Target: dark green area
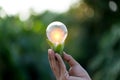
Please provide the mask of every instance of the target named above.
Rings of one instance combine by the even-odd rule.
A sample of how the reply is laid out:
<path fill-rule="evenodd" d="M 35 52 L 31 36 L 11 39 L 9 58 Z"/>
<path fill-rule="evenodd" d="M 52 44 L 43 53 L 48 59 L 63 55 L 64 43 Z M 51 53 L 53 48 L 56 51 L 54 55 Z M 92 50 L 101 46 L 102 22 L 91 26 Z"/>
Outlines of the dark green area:
<path fill-rule="evenodd" d="M 60 14 L 47 11 L 41 14 L 35 15 L 31 11 L 31 15 L 30 18 L 26 21 L 21 21 L 17 15 L 15 16 L 8 16 L 7 14 L 5 18 L 0 17 L 0 80 L 55 80 L 52 72 L 50 68 L 47 55 L 47 51 L 49 47 L 46 40 L 46 29 L 47 25 L 53 21 L 60 21 L 64 23 L 67 27 L 68 29 L 68 33 L 69 33 L 66 41 L 64 51 L 69 54 L 73 56 L 88 72 L 92 78 L 94 80 L 120 80 L 120 1 L 116 0 L 112 1 L 116 4 L 116 6 L 113 4 L 109 5 L 110 0 L 84 0 L 84 2 L 80 0 L 80 3 L 73 4 L 69 10 L 65 13 Z M 1 16 L 2 9 L 0 9 L 0 14 Z"/>

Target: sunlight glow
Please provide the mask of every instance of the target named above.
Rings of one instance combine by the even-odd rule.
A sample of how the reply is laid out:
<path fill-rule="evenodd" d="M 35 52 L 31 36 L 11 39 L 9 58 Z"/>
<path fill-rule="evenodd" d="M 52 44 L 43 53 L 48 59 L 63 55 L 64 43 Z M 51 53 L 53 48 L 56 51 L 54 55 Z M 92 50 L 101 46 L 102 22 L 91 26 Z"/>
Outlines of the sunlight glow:
<path fill-rule="evenodd" d="M 56 12 L 61 12 L 59 13 L 67 11 L 72 3 L 76 2 L 77 1 L 79 0 L 0 0 L 0 8 L 1 6 L 3 10 L 4 9 L 7 14 L 12 15 L 22 13 L 23 14 L 24 13 L 28 13 L 30 9 L 33 9 L 35 12 L 40 13 L 46 10 L 48 10 Z"/>

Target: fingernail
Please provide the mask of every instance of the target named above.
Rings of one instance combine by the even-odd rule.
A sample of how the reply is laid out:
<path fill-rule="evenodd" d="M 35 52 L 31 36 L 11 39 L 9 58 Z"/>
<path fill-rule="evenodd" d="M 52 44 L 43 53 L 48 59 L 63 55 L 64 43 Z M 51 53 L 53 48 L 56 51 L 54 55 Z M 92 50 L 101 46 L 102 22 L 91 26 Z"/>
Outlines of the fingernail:
<path fill-rule="evenodd" d="M 59 56 L 58 52 L 57 54 L 56 52 L 55 56 Z"/>
<path fill-rule="evenodd" d="M 64 55 L 69 55 L 67 53 L 63 52 Z"/>
<path fill-rule="evenodd" d="M 51 52 L 51 49 L 48 49 L 48 52 Z"/>
<path fill-rule="evenodd" d="M 56 57 L 58 54 L 59 53 L 55 53 Z"/>

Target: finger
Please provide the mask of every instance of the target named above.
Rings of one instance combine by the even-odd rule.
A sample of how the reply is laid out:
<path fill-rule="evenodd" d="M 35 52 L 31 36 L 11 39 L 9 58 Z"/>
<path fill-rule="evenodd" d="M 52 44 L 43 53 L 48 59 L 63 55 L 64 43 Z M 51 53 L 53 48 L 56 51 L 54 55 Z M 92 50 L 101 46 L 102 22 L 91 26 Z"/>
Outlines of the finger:
<path fill-rule="evenodd" d="M 69 80 L 69 75 L 67 71 L 64 75 L 65 80 Z"/>
<path fill-rule="evenodd" d="M 55 55 L 57 59 L 61 70 L 63 74 L 67 71 L 66 68 L 66 67 L 60 55 L 56 53 Z"/>
<path fill-rule="evenodd" d="M 52 59 L 52 55 L 51 57 L 52 50 L 50 49 L 48 49 L 48 57 L 50 66 L 52 69 L 53 60 Z"/>
<path fill-rule="evenodd" d="M 64 52 L 64 60 L 68 62 L 71 67 L 78 65 L 79 64 L 75 59 L 74 60 L 72 56 L 67 54 Z"/>
<path fill-rule="evenodd" d="M 56 65 L 55 55 L 53 50 L 51 49 L 49 49 L 48 52 L 48 56 L 50 65 L 53 72 L 54 72 L 55 74 L 57 69 L 55 68 L 57 68 Z"/>
<path fill-rule="evenodd" d="M 70 77 L 68 73 L 65 73 L 64 76 L 64 80 L 90 80 L 90 79 L 79 77 L 71 76 Z"/>

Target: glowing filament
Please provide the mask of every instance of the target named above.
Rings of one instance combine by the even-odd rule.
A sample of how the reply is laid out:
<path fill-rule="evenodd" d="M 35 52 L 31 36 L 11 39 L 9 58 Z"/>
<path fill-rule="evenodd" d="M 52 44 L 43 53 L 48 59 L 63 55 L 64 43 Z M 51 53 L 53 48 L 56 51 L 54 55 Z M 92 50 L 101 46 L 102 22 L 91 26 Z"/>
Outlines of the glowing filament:
<path fill-rule="evenodd" d="M 56 28 L 52 30 L 50 34 L 50 40 L 55 43 L 57 44 L 62 42 L 64 37 L 64 33 L 63 30 L 60 29 L 60 28 Z"/>

